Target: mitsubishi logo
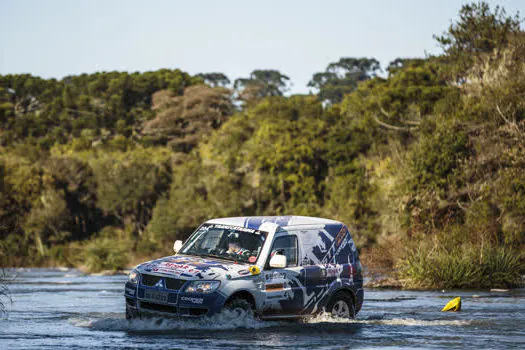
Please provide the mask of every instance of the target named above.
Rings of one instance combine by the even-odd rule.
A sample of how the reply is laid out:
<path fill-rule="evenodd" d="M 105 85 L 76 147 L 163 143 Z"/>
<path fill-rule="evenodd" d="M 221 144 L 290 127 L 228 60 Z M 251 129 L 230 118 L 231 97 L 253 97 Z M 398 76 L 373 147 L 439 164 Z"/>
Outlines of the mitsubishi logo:
<path fill-rule="evenodd" d="M 164 288 L 164 280 L 162 277 L 155 285 L 155 287 L 160 288 Z"/>

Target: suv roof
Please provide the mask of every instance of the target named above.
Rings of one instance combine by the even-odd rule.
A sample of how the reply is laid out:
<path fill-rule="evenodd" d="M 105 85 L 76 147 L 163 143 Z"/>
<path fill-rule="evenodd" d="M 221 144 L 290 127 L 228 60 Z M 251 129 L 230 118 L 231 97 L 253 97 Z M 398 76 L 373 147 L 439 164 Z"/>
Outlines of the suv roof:
<path fill-rule="evenodd" d="M 268 222 L 276 223 L 278 225 L 282 227 L 288 226 L 307 225 L 342 225 L 342 223 L 338 221 L 316 217 L 298 216 L 252 216 L 250 217 L 240 217 L 218 218 L 209 220 L 205 223 L 230 225 L 250 228 L 254 229 L 258 229 L 263 223 Z"/>

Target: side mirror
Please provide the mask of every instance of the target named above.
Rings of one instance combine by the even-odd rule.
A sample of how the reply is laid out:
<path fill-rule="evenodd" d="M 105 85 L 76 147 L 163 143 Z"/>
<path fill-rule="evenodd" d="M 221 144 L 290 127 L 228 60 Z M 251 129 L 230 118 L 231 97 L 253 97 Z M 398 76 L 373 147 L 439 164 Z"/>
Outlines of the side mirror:
<path fill-rule="evenodd" d="M 278 254 L 276 254 L 272 257 L 271 257 L 269 265 L 273 268 L 285 268 L 287 265 L 287 261 L 286 256 Z"/>
<path fill-rule="evenodd" d="M 182 247 L 183 243 L 182 240 L 177 240 L 174 242 L 173 249 L 175 253 L 178 253 Z"/>

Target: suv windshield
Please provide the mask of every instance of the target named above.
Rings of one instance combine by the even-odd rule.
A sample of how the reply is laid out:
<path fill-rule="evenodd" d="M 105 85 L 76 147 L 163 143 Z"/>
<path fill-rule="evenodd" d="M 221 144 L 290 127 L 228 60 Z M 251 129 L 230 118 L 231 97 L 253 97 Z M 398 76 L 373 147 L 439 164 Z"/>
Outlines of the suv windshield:
<path fill-rule="evenodd" d="M 246 228 L 226 225 L 214 224 L 204 224 L 192 235 L 188 241 L 182 248 L 180 252 L 184 254 L 201 256 L 214 257 L 250 263 L 255 263 L 263 246 L 267 233 L 262 231 Z"/>

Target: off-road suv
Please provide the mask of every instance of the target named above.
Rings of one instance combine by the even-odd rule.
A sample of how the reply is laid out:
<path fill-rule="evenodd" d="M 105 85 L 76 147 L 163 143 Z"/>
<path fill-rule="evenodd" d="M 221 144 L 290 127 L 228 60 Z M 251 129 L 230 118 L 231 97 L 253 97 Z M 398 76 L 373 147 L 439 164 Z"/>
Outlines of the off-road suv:
<path fill-rule="evenodd" d="M 360 311 L 363 301 L 363 283 L 362 270 L 357 251 L 348 228 L 341 222 L 319 218 L 296 216 L 281 216 L 277 217 L 241 217 L 213 219 L 202 224 L 183 245 L 182 240 L 174 243 L 175 255 L 139 264 L 131 273 L 125 287 L 126 317 L 130 318 L 142 315 L 185 316 L 209 316 L 225 308 L 251 310 L 261 318 L 288 318 L 305 317 L 325 310 L 335 316 L 353 318 Z"/>

